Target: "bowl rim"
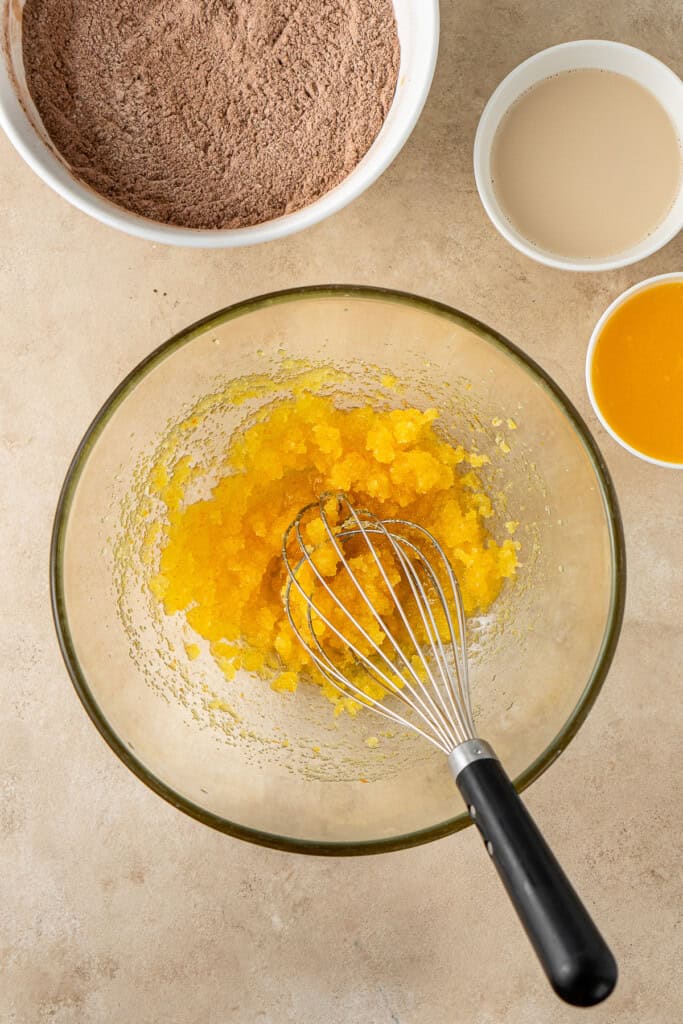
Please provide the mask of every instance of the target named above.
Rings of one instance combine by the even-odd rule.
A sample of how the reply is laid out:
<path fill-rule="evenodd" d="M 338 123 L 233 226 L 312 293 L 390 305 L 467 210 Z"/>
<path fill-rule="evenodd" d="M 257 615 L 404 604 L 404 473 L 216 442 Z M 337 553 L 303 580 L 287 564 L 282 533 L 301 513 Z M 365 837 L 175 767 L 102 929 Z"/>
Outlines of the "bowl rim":
<path fill-rule="evenodd" d="M 510 356 L 543 387 L 571 423 L 592 464 L 604 506 L 611 551 L 611 596 L 605 631 L 591 674 L 574 708 L 557 736 L 513 782 L 520 793 L 554 762 L 577 733 L 598 696 L 613 658 L 623 619 L 626 588 L 626 562 L 624 533 L 615 489 L 604 459 L 581 416 L 562 390 L 536 362 L 513 343 L 478 320 L 441 302 L 394 289 L 354 285 L 315 285 L 282 290 L 239 301 L 201 319 L 171 337 L 142 359 L 114 390 L 89 425 L 71 461 L 58 500 L 51 539 L 49 572 L 52 613 L 60 650 L 76 693 L 100 735 L 124 764 L 156 794 L 191 817 L 223 833 L 260 845 L 289 852 L 334 856 L 372 854 L 410 848 L 456 832 L 472 823 L 465 812 L 425 828 L 394 837 L 351 842 L 308 840 L 278 835 L 234 823 L 205 809 L 178 793 L 147 769 L 116 734 L 97 703 L 79 663 L 69 625 L 64 589 L 63 555 L 70 510 L 82 471 L 91 451 L 108 422 L 128 393 L 159 363 L 212 327 L 265 307 L 295 301 L 325 298 L 356 298 L 389 302 L 421 309 L 469 329 Z"/>
<path fill-rule="evenodd" d="M 634 295 L 664 282 L 683 282 L 683 271 L 674 271 L 653 276 L 636 283 L 617 296 L 607 307 L 597 322 L 592 332 L 588 345 L 585 364 L 585 379 L 588 396 L 595 414 L 603 427 L 618 444 L 631 454 L 648 463 L 665 468 L 683 470 L 683 461 L 677 462 L 669 461 L 650 456 L 631 445 L 623 439 L 609 422 L 601 409 L 593 388 L 592 373 L 593 362 L 598 341 L 605 325 L 615 311 Z"/>
<path fill-rule="evenodd" d="M 489 219 L 501 236 L 518 251 L 536 262 L 554 269 L 583 273 L 601 272 L 624 268 L 647 258 L 662 249 L 678 235 L 683 228 L 683 216 L 673 220 L 665 235 L 657 241 L 646 244 L 646 239 L 621 255 L 581 260 L 561 256 L 535 246 L 516 230 L 499 211 L 494 201 L 495 194 L 490 182 L 483 173 L 483 163 L 490 153 L 498 126 L 515 101 L 507 103 L 505 110 L 497 121 L 488 144 L 484 144 L 484 136 L 492 119 L 495 104 L 527 69 L 541 63 L 551 55 L 559 57 L 568 52 L 591 48 L 599 48 L 606 52 L 618 53 L 626 57 L 635 56 L 658 68 L 683 93 L 683 81 L 670 67 L 647 51 L 619 41 L 606 39 L 586 38 L 562 42 L 536 52 L 514 67 L 499 83 L 491 94 L 481 114 L 477 127 L 473 150 L 474 177 L 480 200 Z M 549 71 L 545 71 L 537 77 L 536 85 L 549 76 Z M 643 85 L 635 74 L 630 74 L 633 79 Z M 679 184 L 679 190 L 675 203 L 683 188 L 683 184 Z M 667 224 L 665 219 L 660 226 Z"/>
<path fill-rule="evenodd" d="M 361 162 L 333 188 L 302 208 L 261 223 L 240 228 L 198 229 L 168 224 L 138 215 L 101 195 L 74 175 L 66 163 L 43 139 L 36 130 L 11 82 L 10 64 L 3 45 L 4 28 L 0 23 L 0 62 L 4 63 L 12 92 L 8 99 L 4 99 L 0 87 L 0 125 L 15 149 L 33 172 L 57 194 L 82 212 L 107 226 L 153 243 L 189 248 L 240 248 L 284 238 L 324 221 L 356 200 L 385 172 L 401 151 L 417 124 L 431 89 L 437 61 L 440 33 L 440 0 L 423 0 L 424 9 L 420 11 L 420 20 L 425 26 L 426 45 L 417 66 L 419 70 L 403 115 L 403 121 L 390 144 L 382 143 L 375 149 L 379 133 Z M 392 105 L 395 101 L 401 79 L 399 77 Z M 366 163 L 365 158 L 374 151 L 373 159 Z"/>

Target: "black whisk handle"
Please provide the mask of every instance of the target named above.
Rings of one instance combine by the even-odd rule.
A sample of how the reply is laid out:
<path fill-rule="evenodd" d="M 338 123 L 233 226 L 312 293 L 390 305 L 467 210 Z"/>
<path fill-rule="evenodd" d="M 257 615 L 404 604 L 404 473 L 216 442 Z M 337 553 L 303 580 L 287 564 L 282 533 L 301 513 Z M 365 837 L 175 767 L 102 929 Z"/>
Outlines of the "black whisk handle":
<path fill-rule="evenodd" d="M 592 1006 L 604 1000 L 615 987 L 618 971 L 614 957 L 496 757 L 486 755 L 487 745 L 483 743 L 478 755 L 463 767 L 451 763 L 457 784 L 520 919 L 554 990 L 565 1002 L 578 1006 Z"/>

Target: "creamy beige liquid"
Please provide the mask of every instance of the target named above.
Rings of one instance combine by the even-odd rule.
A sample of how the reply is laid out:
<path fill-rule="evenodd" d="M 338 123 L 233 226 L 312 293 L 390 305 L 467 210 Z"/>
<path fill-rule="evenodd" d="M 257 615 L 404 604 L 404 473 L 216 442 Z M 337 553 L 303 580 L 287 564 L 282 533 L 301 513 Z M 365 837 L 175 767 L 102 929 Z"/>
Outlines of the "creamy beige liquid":
<path fill-rule="evenodd" d="M 541 249 L 572 258 L 595 258 L 613 256 L 642 241 L 663 222 L 675 199 L 681 182 L 681 147 L 672 121 L 653 95 L 631 79 L 618 73 L 584 69 L 562 73 L 538 83 L 520 98 L 503 118 L 492 143 L 492 184 L 502 210 L 518 232 Z"/>

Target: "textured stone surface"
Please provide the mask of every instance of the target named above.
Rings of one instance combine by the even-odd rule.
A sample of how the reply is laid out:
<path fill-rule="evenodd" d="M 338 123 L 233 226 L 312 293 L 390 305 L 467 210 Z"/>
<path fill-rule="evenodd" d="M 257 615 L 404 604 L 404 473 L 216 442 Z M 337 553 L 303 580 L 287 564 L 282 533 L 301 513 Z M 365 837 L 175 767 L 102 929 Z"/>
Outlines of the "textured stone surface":
<path fill-rule="evenodd" d="M 682 658 L 681 477 L 630 458 L 597 428 L 582 385 L 585 346 L 594 321 L 611 298 L 638 279 L 683 266 L 683 237 L 646 262 L 611 275 L 573 276 L 536 266 L 508 247 L 490 226 L 476 196 L 470 156 L 477 118 L 490 91 L 507 71 L 538 48 L 570 38 L 606 36 L 644 47 L 680 72 L 681 0 L 622 0 L 612 3 L 446 1 L 439 68 L 425 114 L 407 146 L 380 182 L 343 214 L 291 240 L 241 252 L 194 252 L 160 248 L 114 233 L 66 205 L 26 168 L 3 137 L 0 141 L 0 310 L 0 426 L 2 585 L 0 598 L 0 1018 L 4 1024 L 217 1024 L 369 1021 L 373 1024 L 568 1024 L 580 1015 L 554 1002 L 473 831 L 406 853 L 349 861 L 314 860 L 249 847 L 201 827 L 156 798 L 116 760 L 90 725 L 68 681 L 52 634 L 47 587 L 47 557 L 52 514 L 66 467 L 87 423 L 122 375 L 166 336 L 209 311 L 256 292 L 310 282 L 365 282 L 408 289 L 451 303 L 490 323 L 530 352 L 560 382 L 596 431 L 621 497 L 630 557 L 630 586 L 622 641 L 605 690 L 576 740 L 527 797 L 616 950 L 623 975 L 614 997 L 590 1016 L 600 1024 L 670 1024 L 681 1014 L 681 753 L 680 666 Z"/>

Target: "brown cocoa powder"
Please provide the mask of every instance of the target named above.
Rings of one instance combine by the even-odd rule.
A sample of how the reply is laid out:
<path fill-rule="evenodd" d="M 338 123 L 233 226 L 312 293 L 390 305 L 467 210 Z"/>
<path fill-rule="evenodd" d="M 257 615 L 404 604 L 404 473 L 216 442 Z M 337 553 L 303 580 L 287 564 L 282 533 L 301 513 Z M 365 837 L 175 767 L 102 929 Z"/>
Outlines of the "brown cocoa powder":
<path fill-rule="evenodd" d="M 51 139 L 77 177 L 122 207 L 157 221 L 194 228 L 238 227 L 260 223 L 309 204 L 344 179 L 368 150 L 380 130 L 393 99 L 399 66 L 399 45 L 391 0 L 27 0 L 23 14 L 23 57 L 29 90 Z"/>

